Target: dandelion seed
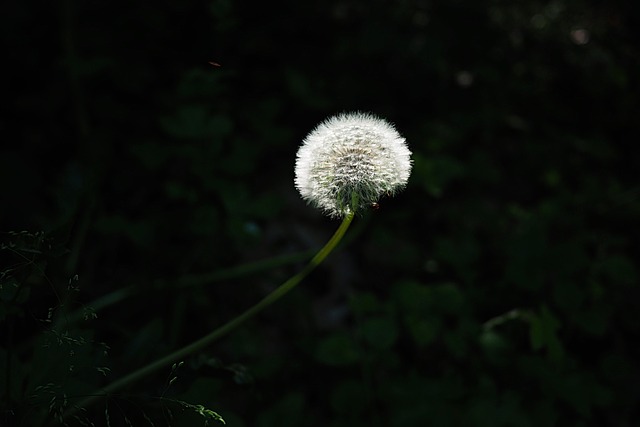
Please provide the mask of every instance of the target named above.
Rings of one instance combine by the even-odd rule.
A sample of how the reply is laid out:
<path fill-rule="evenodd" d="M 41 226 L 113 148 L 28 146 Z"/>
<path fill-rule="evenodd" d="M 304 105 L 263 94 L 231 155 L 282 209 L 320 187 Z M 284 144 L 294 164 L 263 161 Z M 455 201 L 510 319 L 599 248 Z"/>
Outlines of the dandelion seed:
<path fill-rule="evenodd" d="M 406 185 L 411 171 L 412 161 L 405 141 L 390 123 L 373 115 L 357 112 L 334 116 L 321 123 L 306 137 L 298 152 L 295 170 L 295 185 L 305 201 L 319 208 L 332 217 L 342 217 L 376 205 L 382 195 L 392 195 Z"/>

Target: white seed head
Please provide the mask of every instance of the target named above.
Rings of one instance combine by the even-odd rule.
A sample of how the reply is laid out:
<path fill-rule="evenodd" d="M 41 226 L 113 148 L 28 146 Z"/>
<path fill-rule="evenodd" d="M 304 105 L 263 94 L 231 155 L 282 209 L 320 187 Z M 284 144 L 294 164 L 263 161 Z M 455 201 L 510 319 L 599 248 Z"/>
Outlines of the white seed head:
<path fill-rule="evenodd" d="M 307 202 L 320 208 L 332 217 L 341 217 L 353 211 L 357 211 L 375 204 L 382 195 L 391 195 L 406 185 L 410 174 L 412 163 L 405 139 L 401 137 L 392 125 L 384 120 L 370 114 L 357 112 L 337 115 L 326 120 L 316 127 L 304 140 L 297 154 L 295 170 L 295 186 Z"/>

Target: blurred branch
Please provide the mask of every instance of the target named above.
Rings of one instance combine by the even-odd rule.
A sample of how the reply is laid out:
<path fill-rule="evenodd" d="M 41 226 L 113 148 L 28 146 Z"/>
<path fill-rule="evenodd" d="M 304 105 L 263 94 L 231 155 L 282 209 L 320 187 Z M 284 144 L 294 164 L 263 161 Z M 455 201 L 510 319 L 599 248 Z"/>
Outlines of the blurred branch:
<path fill-rule="evenodd" d="M 513 320 L 520 319 L 525 321 L 529 321 L 531 314 L 530 310 L 514 309 L 503 314 L 490 319 L 482 324 L 483 330 L 490 330 L 507 322 Z"/>
<path fill-rule="evenodd" d="M 234 279 L 277 267 L 303 261 L 311 257 L 315 251 L 305 251 L 299 253 L 276 256 L 268 259 L 242 265 L 209 273 L 195 275 L 191 275 L 171 280 L 158 280 L 153 283 L 152 289 L 165 289 L 172 286 L 177 289 L 201 286 L 221 281 Z M 97 312 L 141 293 L 148 292 L 148 288 L 134 285 L 116 290 L 95 300 L 84 307 L 68 314 L 61 320 L 67 325 L 83 320 L 86 314 L 86 307 L 90 308 L 93 312 Z"/>

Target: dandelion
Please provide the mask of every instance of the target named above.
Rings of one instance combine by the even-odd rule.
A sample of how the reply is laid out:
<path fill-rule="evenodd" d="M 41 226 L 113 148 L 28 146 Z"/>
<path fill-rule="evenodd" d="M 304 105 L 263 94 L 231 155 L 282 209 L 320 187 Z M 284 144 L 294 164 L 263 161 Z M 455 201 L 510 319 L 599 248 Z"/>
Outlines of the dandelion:
<path fill-rule="evenodd" d="M 307 202 L 321 209 L 332 217 L 341 217 L 358 212 L 371 206 L 376 206 L 379 199 L 384 195 L 392 195 L 405 186 L 409 177 L 412 164 L 406 142 L 391 124 L 375 116 L 364 113 L 348 113 L 331 117 L 316 127 L 304 140 L 297 154 L 295 170 L 295 186 Z"/>
<path fill-rule="evenodd" d="M 404 140 L 391 124 L 372 115 L 360 113 L 352 113 L 334 116 L 322 123 L 307 136 L 298 152 L 295 168 L 295 184 L 304 199 L 322 209 L 330 215 L 342 218 L 342 222 L 327 243 L 312 257 L 307 265 L 247 310 L 203 337 L 138 369 L 91 394 L 63 414 L 69 418 L 81 409 L 109 395 L 158 370 L 171 366 L 173 372 L 177 362 L 203 349 L 224 336 L 290 292 L 336 248 L 348 229 L 356 213 L 365 208 L 377 206 L 377 202 L 381 196 L 394 193 L 405 186 L 410 174 L 412 164 L 409 151 Z M 218 414 L 203 407 L 188 404 L 208 418 L 225 423 Z"/>

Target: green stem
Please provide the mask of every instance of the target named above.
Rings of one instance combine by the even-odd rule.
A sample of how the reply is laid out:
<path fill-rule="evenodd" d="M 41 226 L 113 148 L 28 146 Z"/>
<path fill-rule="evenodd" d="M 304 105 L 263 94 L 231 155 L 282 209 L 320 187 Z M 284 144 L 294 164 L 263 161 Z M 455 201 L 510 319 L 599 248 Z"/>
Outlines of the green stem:
<path fill-rule="evenodd" d="M 86 398 L 70 409 L 65 415 L 70 416 L 77 412 L 80 408 L 84 408 L 94 403 L 98 400 L 115 392 L 154 372 L 180 360 L 208 346 L 234 329 L 279 299 L 291 290 L 329 255 L 333 251 L 344 235 L 353 219 L 354 213 L 348 213 L 339 227 L 331 238 L 325 245 L 310 261 L 301 271 L 286 281 L 263 299 L 240 315 L 223 325 L 204 337 L 174 352 L 151 363 L 112 383 Z"/>

